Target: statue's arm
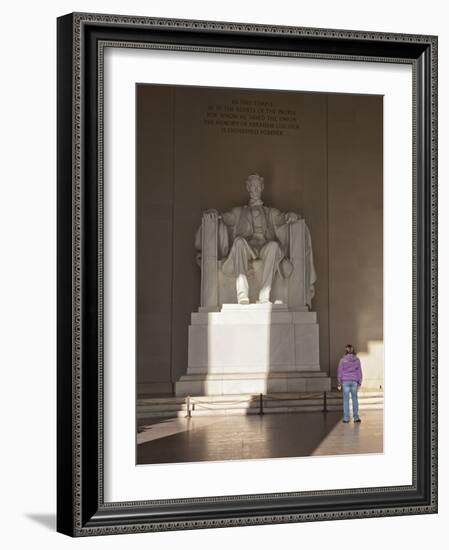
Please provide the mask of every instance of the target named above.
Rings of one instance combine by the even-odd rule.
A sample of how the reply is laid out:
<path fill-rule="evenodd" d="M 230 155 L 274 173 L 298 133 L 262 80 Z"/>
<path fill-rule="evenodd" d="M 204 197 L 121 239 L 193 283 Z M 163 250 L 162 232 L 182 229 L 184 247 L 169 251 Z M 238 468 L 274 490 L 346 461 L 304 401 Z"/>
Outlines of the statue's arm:
<path fill-rule="evenodd" d="M 231 211 L 227 211 L 229 212 L 224 212 L 221 216 L 221 218 L 223 222 L 226 226 L 231 227 L 235 225 L 236 223 L 236 216 L 235 212 Z"/>
<path fill-rule="evenodd" d="M 275 208 L 271 208 L 270 211 L 271 215 L 271 219 L 274 226 L 278 227 L 286 224 L 285 219 L 284 213 Z"/>
<path fill-rule="evenodd" d="M 272 208 L 272 216 L 273 224 L 277 227 L 292 223 L 293 223 L 303 218 L 301 215 L 294 212 L 282 212 L 277 209 Z"/>

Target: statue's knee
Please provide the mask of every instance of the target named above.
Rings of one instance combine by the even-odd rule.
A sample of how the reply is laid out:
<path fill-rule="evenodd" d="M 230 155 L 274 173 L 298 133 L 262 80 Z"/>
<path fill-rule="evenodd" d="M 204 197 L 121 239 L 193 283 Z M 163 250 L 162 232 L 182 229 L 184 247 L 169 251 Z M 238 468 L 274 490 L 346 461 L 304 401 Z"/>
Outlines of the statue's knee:
<path fill-rule="evenodd" d="M 279 249 L 280 251 L 280 247 L 278 243 L 274 241 L 267 242 L 263 250 L 263 255 L 271 254 L 275 254 Z"/>

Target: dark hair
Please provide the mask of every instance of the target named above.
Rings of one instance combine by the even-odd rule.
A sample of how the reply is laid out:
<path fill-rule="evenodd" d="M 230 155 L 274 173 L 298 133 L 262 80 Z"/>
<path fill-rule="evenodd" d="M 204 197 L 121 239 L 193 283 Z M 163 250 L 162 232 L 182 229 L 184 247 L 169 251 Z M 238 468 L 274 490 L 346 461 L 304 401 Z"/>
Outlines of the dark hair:
<path fill-rule="evenodd" d="M 350 344 L 348 344 L 345 346 L 345 350 L 347 354 L 351 354 L 356 355 L 356 351 L 354 347 Z"/>

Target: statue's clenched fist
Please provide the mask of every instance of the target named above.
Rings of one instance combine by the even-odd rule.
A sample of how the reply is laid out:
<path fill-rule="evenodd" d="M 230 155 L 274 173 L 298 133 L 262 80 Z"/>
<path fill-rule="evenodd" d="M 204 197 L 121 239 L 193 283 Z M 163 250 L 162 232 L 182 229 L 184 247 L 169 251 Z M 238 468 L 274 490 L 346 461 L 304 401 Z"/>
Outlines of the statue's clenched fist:
<path fill-rule="evenodd" d="M 301 217 L 297 214 L 293 212 L 287 212 L 285 215 L 285 219 L 287 224 L 289 224 L 297 222 L 300 218 Z"/>

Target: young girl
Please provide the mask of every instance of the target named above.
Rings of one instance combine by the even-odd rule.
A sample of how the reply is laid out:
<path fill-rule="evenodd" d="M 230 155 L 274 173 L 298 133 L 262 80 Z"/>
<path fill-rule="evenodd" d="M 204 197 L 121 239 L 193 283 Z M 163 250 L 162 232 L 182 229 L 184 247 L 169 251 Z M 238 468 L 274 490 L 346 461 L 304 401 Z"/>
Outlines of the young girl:
<path fill-rule="evenodd" d="M 345 354 L 341 359 L 338 366 L 337 371 L 338 390 L 343 389 L 343 423 L 349 423 L 349 395 L 351 394 L 353 414 L 353 421 L 357 423 L 361 422 L 358 413 L 358 402 L 357 391 L 362 382 L 362 373 L 361 364 L 352 345 L 348 344 L 345 348 Z"/>

